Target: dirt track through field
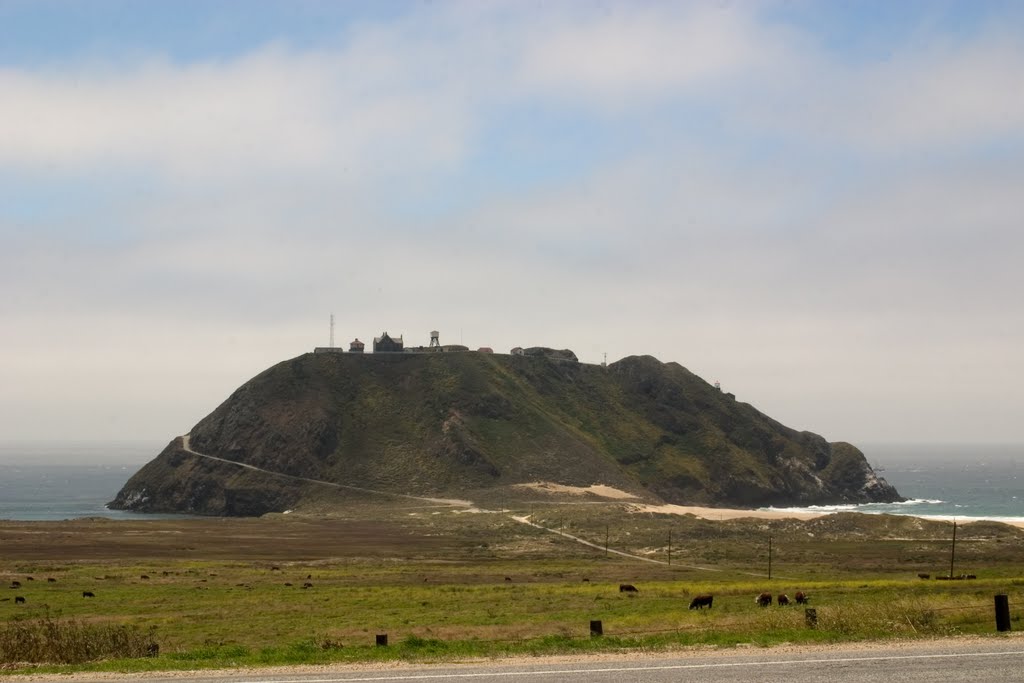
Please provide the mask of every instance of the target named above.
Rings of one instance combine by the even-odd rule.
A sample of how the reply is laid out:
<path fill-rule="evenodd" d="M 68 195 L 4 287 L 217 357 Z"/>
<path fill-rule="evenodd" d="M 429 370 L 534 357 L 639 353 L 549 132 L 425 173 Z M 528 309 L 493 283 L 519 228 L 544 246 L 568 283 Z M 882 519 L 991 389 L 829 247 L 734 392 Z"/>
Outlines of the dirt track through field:
<path fill-rule="evenodd" d="M 181 449 L 192 455 L 256 471 L 273 476 L 286 478 L 299 481 L 377 495 L 407 499 L 457 507 L 474 507 L 470 501 L 458 499 L 446 499 L 425 497 L 389 492 L 319 480 L 271 471 L 248 464 L 230 460 L 198 452 L 190 448 L 190 434 L 186 434 L 181 437 L 183 444 Z"/>
<path fill-rule="evenodd" d="M 183 450 L 191 455 L 241 467 L 270 475 L 311 483 L 379 495 L 395 497 L 465 508 L 475 507 L 471 501 L 456 499 L 448 499 L 425 497 L 387 492 L 366 488 L 285 474 L 264 469 L 252 465 L 197 452 L 190 447 L 190 434 L 186 434 L 181 437 Z M 515 521 L 559 536 L 589 547 L 634 560 L 661 565 L 669 565 L 666 561 L 646 557 L 606 547 L 566 533 L 562 531 L 542 526 L 531 521 L 525 516 L 516 516 L 509 514 L 509 518 Z M 676 566 L 699 571 L 720 572 L 724 570 L 704 566 L 676 564 Z M 752 576 L 763 577 L 764 574 L 749 572 L 740 572 Z"/>

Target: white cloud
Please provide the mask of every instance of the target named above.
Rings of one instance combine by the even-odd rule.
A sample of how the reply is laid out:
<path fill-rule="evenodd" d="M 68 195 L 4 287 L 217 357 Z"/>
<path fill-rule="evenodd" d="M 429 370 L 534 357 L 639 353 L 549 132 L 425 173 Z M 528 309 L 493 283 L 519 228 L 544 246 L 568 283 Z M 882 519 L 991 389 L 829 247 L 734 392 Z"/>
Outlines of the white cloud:
<path fill-rule="evenodd" d="M 974 141 L 1020 140 L 1021 96 L 1010 80 L 1024 65 L 1019 46 L 1007 40 L 898 51 L 889 62 L 854 68 L 842 66 L 793 30 L 763 24 L 744 5 L 615 5 L 606 13 L 564 4 L 528 12 L 514 3 L 417 11 L 390 23 L 361 26 L 333 49 L 306 53 L 276 45 L 225 61 L 179 65 L 166 62 L 0 71 L 0 168 L 35 182 L 86 186 L 145 175 L 148 191 L 118 196 L 31 233 L 0 212 L 3 351 L 0 355 L 0 434 L 44 435 L 57 414 L 66 435 L 168 437 L 200 418 L 238 384 L 274 362 L 325 343 L 328 312 L 338 315 L 338 343 L 388 330 L 417 343 L 438 328 L 446 341 L 504 349 L 524 343 L 571 347 L 589 362 L 641 352 L 680 362 L 785 422 L 838 438 L 922 438 L 930 416 L 942 416 L 934 436 L 1020 438 L 1016 420 L 952 419 L 984 403 L 997 416 L 1024 379 L 1017 352 L 1024 329 L 1015 294 L 1021 290 L 1020 147 L 978 154 Z M 621 139 L 615 152 L 596 156 L 536 187 L 496 181 L 474 194 L 466 186 L 508 105 L 532 113 L 515 131 L 543 150 L 550 133 L 531 125 L 551 111 Z M 395 207 L 435 197 L 454 206 L 430 217 Z M 697 105 L 714 122 L 695 129 L 682 124 L 680 102 Z M 941 392 L 947 377 L 965 389 L 954 404 Z M 1002 374 L 1008 379 L 994 389 L 984 379 Z M 635 136 L 633 126 L 650 126 L 650 136 Z"/>

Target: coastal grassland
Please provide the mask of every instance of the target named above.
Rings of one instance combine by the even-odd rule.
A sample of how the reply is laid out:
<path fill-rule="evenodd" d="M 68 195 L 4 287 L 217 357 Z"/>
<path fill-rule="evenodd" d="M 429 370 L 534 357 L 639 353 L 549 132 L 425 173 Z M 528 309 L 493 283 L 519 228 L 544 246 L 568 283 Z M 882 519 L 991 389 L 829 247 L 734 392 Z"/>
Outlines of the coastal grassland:
<path fill-rule="evenodd" d="M 0 540 L 6 550 L 0 562 L 0 597 L 24 596 L 27 603 L 0 602 L 0 644 L 16 629 L 49 624 L 60 637 L 90 639 L 106 627 L 159 643 L 159 656 L 124 659 L 107 653 L 72 667 L 139 670 L 282 663 L 466 657 L 637 648 L 837 641 L 881 638 L 994 633 L 993 594 L 1008 594 L 1017 629 L 1016 611 L 1024 602 L 1024 533 L 1001 524 L 964 525 L 958 538 L 956 572 L 976 574 L 977 580 L 919 580 L 917 572 L 949 573 L 949 524 L 844 514 L 808 521 L 723 520 L 624 514 L 621 506 L 593 505 L 556 506 L 539 502 L 515 505 L 516 513 L 603 545 L 606 532 L 610 547 L 666 562 L 653 563 L 620 557 L 514 521 L 502 513 L 458 514 L 443 508 L 352 509 L 346 515 L 323 520 L 282 516 L 244 520 L 81 521 L 56 523 L 0 522 Z M 752 598 L 762 591 L 794 595 L 797 590 L 810 594 L 818 628 L 807 628 L 803 607 L 756 608 Z M 704 592 L 716 596 L 712 610 L 687 610 L 690 598 Z M 0 662 L 11 671 L 41 658 L 7 658 L 10 647 L 0 650 Z M 603 622 L 605 637 L 589 638 L 589 621 Z M 772 535 L 772 579 L 767 578 L 767 535 Z M 387 632 L 391 646 L 374 648 L 374 637 Z M 635 584 L 639 593 L 620 593 L 619 583 Z M 668 565 L 668 530 L 673 536 L 672 565 Z"/>

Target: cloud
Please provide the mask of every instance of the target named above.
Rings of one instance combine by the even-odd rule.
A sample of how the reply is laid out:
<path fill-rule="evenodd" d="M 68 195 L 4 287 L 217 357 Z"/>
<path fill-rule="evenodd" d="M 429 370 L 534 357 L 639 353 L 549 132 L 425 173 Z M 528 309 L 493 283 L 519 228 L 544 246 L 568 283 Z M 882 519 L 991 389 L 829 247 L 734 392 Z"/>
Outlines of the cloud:
<path fill-rule="evenodd" d="M 58 411 L 69 435 L 169 436 L 202 416 L 232 389 L 267 366 L 326 342 L 328 313 L 337 314 L 339 341 L 391 331 L 423 344 L 433 328 L 447 341 L 504 349 L 529 343 L 569 347 L 591 362 L 642 352 L 680 362 L 785 422 L 846 439 L 872 433 L 913 439 L 936 413 L 946 434 L 1020 434 L 1013 420 L 956 422 L 941 389 L 948 380 L 965 387 L 959 410 L 1011 401 L 1023 372 L 1014 347 L 1024 334 L 1016 293 L 1021 290 L 1019 95 L 1010 78 L 1023 67 L 1019 46 L 988 28 L 955 44 L 928 40 L 896 48 L 888 61 L 852 66 L 795 28 L 765 21 L 754 5 L 670 4 L 556 5 L 525 9 L 517 2 L 419 8 L 384 22 L 351 25 L 332 46 L 303 51 L 281 42 L 228 58 L 175 63 L 154 55 L 139 62 L 0 69 L 0 171 L 62 210 L 0 212 L 3 357 L 0 361 L 0 432 L 44 435 Z M 1008 379 L 985 395 L 983 381 L 1005 370 Z M 897 410 L 913 428 L 900 432 Z"/>
<path fill-rule="evenodd" d="M 1018 86 L 1019 74 L 1024 67 L 1024 48 L 1016 34 L 999 28 L 988 27 L 955 43 L 942 34 L 894 48 L 884 61 L 850 64 L 825 51 L 804 52 L 786 64 L 788 71 L 752 87 L 744 99 L 750 106 L 732 106 L 730 116 L 736 126 L 746 129 L 773 131 L 796 143 L 855 156 L 901 157 L 926 155 L 961 154 L 977 145 L 1011 142 L 1018 146 L 1024 141 L 1024 94 Z"/>
<path fill-rule="evenodd" d="M 556 21 L 540 26 L 526 40 L 521 73 L 524 84 L 540 89 L 557 98 L 595 98 L 617 108 L 635 106 L 635 98 L 660 99 L 686 93 L 713 91 L 737 78 L 750 79 L 752 71 L 766 71 L 786 60 L 788 51 L 783 32 L 756 23 L 753 13 L 719 4 L 689 4 L 616 6 L 570 20 Z"/>
<path fill-rule="evenodd" d="M 346 168 L 363 176 L 376 177 L 400 170 L 412 172 L 450 163 L 461 157 L 464 135 L 462 114 L 445 100 L 402 83 L 374 83 L 362 55 L 292 53 L 274 46 L 227 62 L 178 65 L 155 61 L 125 69 L 87 66 L 59 72 L 37 73 L 9 69 L 0 71 L 0 89 L 7 104 L 0 112 L 0 166 L 23 167 L 40 172 L 60 171 L 87 175 L 95 167 L 153 170 L 171 181 L 188 183 L 262 176 L 283 177 Z"/>

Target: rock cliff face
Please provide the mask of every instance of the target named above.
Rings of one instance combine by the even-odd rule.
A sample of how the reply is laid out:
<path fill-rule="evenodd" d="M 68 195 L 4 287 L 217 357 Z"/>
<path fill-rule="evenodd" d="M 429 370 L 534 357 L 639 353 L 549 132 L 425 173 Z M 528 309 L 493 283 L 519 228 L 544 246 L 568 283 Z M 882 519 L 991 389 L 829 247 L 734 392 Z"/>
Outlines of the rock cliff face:
<path fill-rule="evenodd" d="M 603 369 L 547 354 L 509 356 L 475 353 L 444 354 L 308 354 L 274 365 L 245 384 L 191 430 L 187 440 L 176 438 L 155 458 L 130 479 L 110 506 L 117 509 L 247 516 L 323 503 L 325 490 L 372 497 L 368 491 L 473 498 L 499 487 L 541 481 L 577 486 L 608 484 L 647 501 L 746 507 L 902 500 L 895 489 L 874 474 L 861 452 L 847 443 L 830 443 L 816 434 L 792 430 L 718 390 L 676 363 L 664 364 L 651 357 L 628 357 Z"/>

